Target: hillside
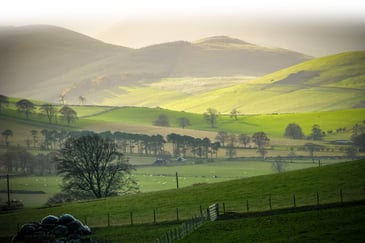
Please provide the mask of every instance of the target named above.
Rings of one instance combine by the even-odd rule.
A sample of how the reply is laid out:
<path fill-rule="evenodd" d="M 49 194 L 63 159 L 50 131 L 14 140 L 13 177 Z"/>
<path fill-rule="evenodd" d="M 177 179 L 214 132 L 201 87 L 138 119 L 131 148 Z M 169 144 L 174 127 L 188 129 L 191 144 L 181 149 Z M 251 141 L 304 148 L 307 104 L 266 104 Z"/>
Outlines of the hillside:
<path fill-rule="evenodd" d="M 250 211 L 261 211 L 268 210 L 268 198 L 272 198 L 272 205 L 274 209 L 293 206 L 292 195 L 296 194 L 296 206 L 317 205 L 316 195 L 318 192 L 320 203 L 340 202 L 340 190 L 342 190 L 343 201 L 359 200 L 364 199 L 363 191 L 365 167 L 364 160 L 360 160 L 313 168 L 271 175 L 261 176 L 210 184 L 203 184 L 172 190 L 124 196 L 86 202 L 78 202 L 65 204 L 58 207 L 26 209 L 6 214 L 0 214 L 0 237 L 8 236 L 14 233 L 18 224 L 29 222 L 39 219 L 46 215 L 60 215 L 66 212 L 72 214 L 78 218 L 87 220 L 89 226 L 106 225 L 107 215 L 111 215 L 111 223 L 116 224 L 130 224 L 129 216 L 132 211 L 135 225 L 143 223 L 151 223 L 153 219 L 152 212 L 156 209 L 158 222 L 176 220 L 176 208 L 179 208 L 180 219 L 188 219 L 195 215 L 199 215 L 199 206 L 206 207 L 216 202 L 225 203 L 227 211 L 242 212 L 247 211 L 246 204 L 249 199 Z"/>
<path fill-rule="evenodd" d="M 365 81 L 365 51 L 349 52 L 313 59 L 253 80 L 245 81 L 239 84 L 228 87 L 201 93 L 181 99 L 177 99 L 161 106 L 169 109 L 182 110 L 194 112 L 202 112 L 206 111 L 207 107 L 213 107 L 223 113 L 228 113 L 234 108 L 245 114 L 279 113 L 286 112 L 299 112 L 333 110 L 360 107 L 364 107 Z"/>
<path fill-rule="evenodd" d="M 33 26 L 13 27 L 2 27 L 0 30 L 0 51 L 2 54 L 2 60 L 0 67 L 1 92 L 4 94 L 12 94 L 28 90 L 31 90 L 35 93 L 39 92 L 38 88 L 46 85 L 53 86 L 54 92 L 60 92 L 68 86 L 64 86 L 72 83 L 76 80 L 70 80 L 64 84 L 54 83 L 49 83 L 48 80 L 58 76 L 64 75 L 65 73 L 101 59 L 114 55 L 127 53 L 130 49 L 107 44 L 89 37 L 60 27 L 43 25 L 37 25 Z"/>
<path fill-rule="evenodd" d="M 163 78 L 176 77 L 207 77 L 239 75 L 250 76 L 260 76 L 301 62 L 310 59 L 310 57 L 289 50 L 265 48 L 225 36 L 209 38 L 192 43 L 181 41 L 160 44 L 138 49 L 133 49 L 107 44 L 69 30 L 51 26 L 26 26 L 24 27 L 10 27 L 2 28 L 0 32 L 0 50 L 5 57 L 0 65 L 1 75 L 2 93 L 9 96 L 25 97 L 55 102 L 61 94 L 65 95 L 68 102 L 76 104 L 80 95 L 85 96 L 89 104 L 108 104 L 109 99 L 115 99 L 129 91 L 118 87 L 135 87 L 142 88 Z M 119 100 L 117 105 L 125 105 L 125 100 Z M 222 84 L 227 87 L 232 84 Z"/>
<path fill-rule="evenodd" d="M 11 98 L 9 106 L 4 106 L 0 116 L 3 129 L 1 130 L 9 129 L 13 130 L 14 134 L 11 138 L 12 144 L 24 145 L 24 139 L 29 137 L 31 130 L 53 129 L 90 130 L 97 132 L 112 131 L 120 131 L 134 133 L 153 135 L 157 134 L 166 135 L 173 133 L 203 138 L 207 137 L 214 140 L 218 131 L 224 131 L 237 134 L 243 133 L 252 134 L 258 131 L 265 131 L 274 144 L 277 142 L 287 144 L 288 141 L 284 142 L 284 132 L 287 125 L 294 122 L 300 125 L 305 135 L 310 135 L 313 124 L 318 124 L 323 131 L 335 131 L 339 128 L 346 128 L 346 132 L 332 134 L 325 137 L 324 141 L 331 141 L 341 139 L 348 140 L 351 136 L 351 129 L 354 125 L 363 123 L 365 108 L 357 108 L 332 111 L 310 112 L 283 114 L 264 114 L 250 115 L 240 114 L 236 120 L 227 115 L 219 115 L 215 129 L 211 128 L 209 123 L 205 121 L 202 114 L 158 108 L 138 107 L 118 107 L 79 105 L 71 107 L 77 112 L 78 120 L 73 123 L 68 128 L 64 121 L 60 120 L 55 124 L 49 124 L 48 119 L 39 115 L 39 106 L 46 101 L 33 101 L 37 106 L 35 112 L 30 115 L 30 120 L 25 120 L 24 114 L 17 111 L 15 104 L 19 99 Z M 170 126 L 166 127 L 154 126 L 153 123 L 161 114 L 166 115 L 169 121 Z M 178 121 L 179 117 L 184 117 L 190 120 L 191 125 L 185 128 L 181 128 Z M 58 105 L 56 109 L 60 109 L 62 105 Z M 295 141 L 289 141 L 290 144 Z"/>

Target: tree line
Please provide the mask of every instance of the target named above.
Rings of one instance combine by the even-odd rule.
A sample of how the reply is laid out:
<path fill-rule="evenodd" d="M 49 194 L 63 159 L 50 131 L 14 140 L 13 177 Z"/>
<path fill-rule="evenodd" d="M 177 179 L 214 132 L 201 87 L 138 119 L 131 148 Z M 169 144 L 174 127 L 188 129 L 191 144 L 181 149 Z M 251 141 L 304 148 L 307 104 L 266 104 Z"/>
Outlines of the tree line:
<path fill-rule="evenodd" d="M 50 124 L 57 123 L 59 119 L 66 122 L 69 127 L 70 124 L 78 119 L 76 111 L 67 105 L 63 105 L 59 110 L 58 108 L 59 106 L 53 104 L 47 103 L 40 105 L 37 109 L 37 107 L 34 103 L 27 99 L 21 99 L 15 103 L 16 108 L 18 112 L 20 112 L 24 114 L 26 120 L 30 120 L 30 115 L 38 112 L 38 114 L 45 116 Z M 4 105 L 6 106 L 10 104 L 8 97 L 0 94 L 0 114 Z"/>

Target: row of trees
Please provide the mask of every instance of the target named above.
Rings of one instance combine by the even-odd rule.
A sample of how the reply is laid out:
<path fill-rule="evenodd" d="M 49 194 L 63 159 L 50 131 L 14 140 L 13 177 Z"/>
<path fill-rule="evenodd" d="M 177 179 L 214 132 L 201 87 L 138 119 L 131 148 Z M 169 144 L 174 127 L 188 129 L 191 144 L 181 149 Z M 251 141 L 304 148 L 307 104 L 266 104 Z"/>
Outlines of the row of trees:
<path fill-rule="evenodd" d="M 86 197 L 94 197 L 98 198 L 105 197 L 122 193 L 134 192 L 138 190 L 138 186 L 131 176 L 129 176 L 133 168 L 118 150 L 117 140 L 122 141 L 131 139 L 138 140 L 142 140 L 146 139 L 161 144 L 165 143 L 162 136 L 154 139 L 142 136 L 133 137 L 133 134 L 118 133 L 113 134 L 109 132 L 99 134 L 94 134 L 84 135 L 77 138 L 69 138 L 65 144 L 56 160 L 58 162 L 57 167 L 59 174 L 63 175 L 63 182 L 62 189 L 65 194 Z M 214 149 L 218 150 L 220 143 L 218 142 L 212 143 L 208 138 L 200 139 L 176 134 L 172 133 L 167 136 L 167 141 L 173 144 L 174 155 L 183 154 L 189 149 L 201 151 L 201 155 L 205 155 L 207 159 L 209 150 L 212 156 Z M 257 145 L 258 151 L 263 150 L 270 140 L 264 132 L 256 132 L 251 137 L 251 141 Z M 286 165 L 280 156 L 273 162 L 273 169 L 278 172 L 284 171 Z M 159 150 L 163 151 L 162 145 Z M 361 132 L 362 136 L 365 133 Z M 228 141 L 228 144 L 233 142 Z"/>
<path fill-rule="evenodd" d="M 29 135 L 24 141 L 27 149 L 51 150 L 60 149 L 66 139 L 74 133 L 76 134 L 78 132 L 69 132 L 63 129 L 61 130 L 49 129 L 35 130 L 35 129 L 30 131 Z M 9 129 L 5 129 L 1 134 L 3 137 L 3 144 L 7 147 L 11 147 L 11 141 L 10 139 L 14 134 L 13 130 Z"/>
<path fill-rule="evenodd" d="M 55 173 L 55 167 L 54 158 L 56 154 L 55 152 L 51 152 L 47 154 L 41 153 L 35 155 L 29 152 L 25 148 L 17 147 L 9 147 L 4 153 L 0 154 L 0 167 L 4 172 L 9 173 L 25 174 L 38 175 L 46 175 Z"/>
<path fill-rule="evenodd" d="M 289 124 L 288 124 L 285 130 L 284 136 L 289 138 L 296 139 L 302 139 L 319 140 L 323 140 L 323 138 L 327 135 L 325 134 L 343 133 L 347 131 L 347 129 L 345 128 L 337 128 L 334 133 L 334 131 L 332 130 L 328 130 L 327 132 L 323 131 L 319 125 L 315 123 L 312 127 L 310 135 L 306 137 L 303 132 L 301 126 L 295 123 L 291 123 Z M 358 135 L 362 133 L 364 133 L 364 126 L 360 124 L 355 124 L 351 129 L 353 135 Z M 365 120 L 364 119 L 363 124 L 365 124 Z"/>
<path fill-rule="evenodd" d="M 69 126 L 71 122 L 77 121 L 77 114 L 75 110 L 68 106 L 64 105 L 59 109 L 56 105 L 48 103 L 39 106 L 38 110 L 39 112 L 38 114 L 45 116 L 47 118 L 49 123 L 57 123 L 58 118 L 65 121 Z M 31 114 L 36 113 L 37 107 L 34 103 L 29 100 L 25 99 L 21 99 L 15 103 L 17 110 L 25 115 L 25 120 L 29 120 Z M 0 113 L 4 105 L 9 105 L 9 101 L 7 97 L 3 95 L 0 95 Z"/>
<path fill-rule="evenodd" d="M 270 140 L 266 133 L 261 131 L 262 132 L 257 132 L 255 133 L 251 136 L 247 134 L 243 134 L 243 133 L 238 135 L 232 134 L 230 134 L 224 131 L 219 131 L 217 134 L 215 139 L 223 146 L 221 147 L 226 147 L 226 155 L 230 158 L 231 158 L 235 157 L 236 153 L 236 148 L 241 146 L 242 145 L 246 148 L 248 144 L 252 143 L 256 145 L 257 151 L 260 155 L 264 157 L 267 153 L 267 149 L 265 147 L 269 144 Z"/>
<path fill-rule="evenodd" d="M 291 124 L 288 124 L 285 130 L 284 136 L 294 139 L 304 139 L 305 137 L 304 133 L 303 133 L 302 129 L 298 124 L 294 123 L 289 123 Z M 318 124 L 316 124 L 312 126 L 311 134 L 307 137 L 307 139 L 316 140 L 322 140 L 326 133 L 322 131 L 322 130 Z"/>

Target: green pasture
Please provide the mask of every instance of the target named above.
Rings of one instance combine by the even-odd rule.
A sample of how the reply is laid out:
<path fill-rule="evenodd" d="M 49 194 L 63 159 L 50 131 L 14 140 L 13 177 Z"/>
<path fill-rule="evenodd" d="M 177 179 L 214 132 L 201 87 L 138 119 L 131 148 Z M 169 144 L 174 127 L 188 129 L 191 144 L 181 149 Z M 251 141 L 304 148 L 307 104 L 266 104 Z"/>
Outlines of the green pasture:
<path fill-rule="evenodd" d="M 365 219 L 365 206 L 356 206 L 354 207 L 349 207 L 319 210 L 279 215 L 265 216 L 250 218 L 222 220 L 207 223 L 178 242 L 243 242 L 241 241 L 250 242 L 362 242 L 365 237 L 364 227 L 362 223 Z M 172 223 L 164 223 L 105 227 L 99 228 L 93 228 L 93 239 L 100 240 L 107 240 L 115 242 L 151 242 L 180 226 L 182 222 Z"/>
<path fill-rule="evenodd" d="M 243 241 L 248 242 L 362 242 L 365 238 L 364 222 L 365 218 L 365 206 L 347 207 L 286 214 L 284 215 L 277 215 L 247 218 L 242 219 L 220 220 L 207 223 L 187 237 L 180 241 L 185 243 L 192 242 L 239 242 Z"/>
<path fill-rule="evenodd" d="M 249 81 L 242 79 L 242 83 L 204 92 L 181 99 L 173 100 L 160 106 L 168 109 L 177 110 L 183 110 L 193 112 L 202 113 L 209 107 L 213 107 L 224 113 L 228 113 L 235 107 L 245 114 L 250 114 L 298 112 L 319 111 L 346 109 L 362 103 L 365 85 L 364 80 L 364 51 L 357 52 L 349 52 L 313 59 Z M 302 72 L 311 73 L 317 73 L 311 77 L 306 78 L 301 81 L 300 76 L 284 84 L 279 82 L 292 75 Z"/>
<path fill-rule="evenodd" d="M 339 202 L 341 189 L 344 201 L 360 200 L 365 198 L 364 187 L 365 181 L 364 177 L 365 169 L 365 160 L 356 161 L 340 163 L 319 167 L 310 168 L 271 175 L 265 175 L 216 183 L 204 184 L 198 184 L 186 187 L 155 192 L 142 193 L 104 199 L 81 202 L 68 203 L 58 207 L 44 208 L 28 208 L 0 215 L 0 236 L 8 236 L 14 233 L 18 224 L 22 224 L 26 222 L 37 221 L 49 214 L 60 215 L 67 212 L 81 219 L 85 219 L 90 227 L 107 226 L 108 214 L 110 225 L 130 224 L 130 212 L 133 212 L 134 224 L 147 224 L 153 222 L 153 211 L 156 211 L 157 222 L 172 221 L 176 220 L 176 208 L 179 208 L 179 219 L 184 220 L 200 214 L 199 207 L 205 208 L 212 203 L 225 203 L 227 211 L 245 212 L 247 200 L 250 206 L 250 211 L 260 211 L 268 209 L 268 199 L 271 198 L 273 209 L 293 206 L 293 194 L 296 194 L 296 206 L 316 205 L 319 194 L 319 203 Z"/>
<path fill-rule="evenodd" d="M 57 176 L 18 176 L 14 177 L 10 176 L 10 190 L 15 192 L 10 193 L 10 200 L 21 200 L 25 207 L 38 207 L 43 206 L 47 202 L 48 198 L 57 193 L 60 192 L 60 185 L 62 178 Z M 4 204 L 7 200 L 7 185 L 6 178 L 2 177 L 0 180 L 0 202 Z"/>
<path fill-rule="evenodd" d="M 194 96 L 190 96 L 179 100 L 175 100 L 160 106 L 164 108 L 174 110 L 183 110 L 198 113 L 202 113 L 206 111 L 207 107 L 213 107 L 227 115 L 234 107 L 245 114 L 279 113 L 296 112 L 301 112 L 320 111 L 346 109 L 362 102 L 364 92 L 363 88 L 359 89 L 341 89 L 337 87 L 308 87 L 301 89 L 297 89 L 297 87 L 285 87 L 281 86 L 275 87 L 267 87 L 267 84 L 253 83 L 243 83 L 245 84 L 237 85 L 208 92 Z"/>
<path fill-rule="evenodd" d="M 141 193 L 174 189 L 177 187 L 176 180 L 176 171 L 178 175 L 179 188 L 202 184 L 213 183 L 231 180 L 275 173 L 272 168 L 272 161 L 248 160 L 233 160 L 235 161 L 220 160 L 213 162 L 194 164 L 192 160 L 188 160 L 182 164 L 177 163 L 167 166 L 155 166 L 145 164 L 152 162 L 151 158 L 145 157 L 135 158 L 131 157 L 131 162 L 137 165 L 136 169 L 133 173 L 133 177 L 138 182 Z M 10 176 L 10 189 L 16 191 L 16 193 L 11 193 L 11 199 L 23 200 L 25 207 L 39 207 L 45 204 L 50 196 L 60 192 L 61 176 Z M 286 169 L 287 171 L 319 166 L 311 160 L 295 160 L 291 162 L 288 161 Z M 0 178 L 0 201 L 7 202 L 7 196 L 6 192 L 7 188 L 6 177 Z M 321 164 L 326 165 L 342 162 L 341 160 L 327 159 L 322 159 Z M 138 164 L 143 163 L 143 165 Z"/>
<path fill-rule="evenodd" d="M 218 115 L 216 127 L 212 128 L 204 119 L 202 114 L 174 111 L 158 108 L 154 109 L 150 108 L 125 107 L 117 109 L 98 115 L 88 117 L 87 123 L 95 128 L 108 130 L 108 127 L 116 129 L 118 124 L 121 126 L 124 124 L 132 125 L 136 127 L 141 126 L 141 130 L 146 129 L 146 126 L 151 126 L 151 128 L 157 128 L 151 125 L 161 114 L 166 115 L 170 122 L 171 127 L 179 128 L 178 117 L 185 117 L 189 119 L 191 124 L 187 129 L 198 130 L 204 130 L 212 132 L 224 131 L 239 134 L 239 133 L 252 134 L 259 131 L 264 131 L 271 138 L 276 139 L 283 138 L 286 126 L 291 123 L 296 123 L 301 126 L 305 135 L 310 135 L 313 124 L 318 124 L 324 132 L 331 130 L 335 132 L 337 128 L 346 128 L 347 132 L 340 134 L 330 135 L 325 138 L 329 140 L 344 139 L 349 139 L 351 135 L 351 129 L 356 123 L 361 124 L 365 119 L 365 109 L 357 109 L 300 113 L 274 114 L 248 115 L 240 115 L 236 120 L 227 115 Z M 160 128 L 160 130 L 165 130 L 171 128 Z M 183 128 L 180 132 L 184 132 Z"/>
<path fill-rule="evenodd" d="M 349 139 L 351 135 L 351 128 L 356 124 L 361 124 L 365 119 L 365 108 L 350 109 L 333 111 L 326 111 L 295 113 L 277 113 L 250 115 L 245 115 L 245 111 L 241 110 L 237 120 L 230 117 L 229 115 L 221 114 L 219 108 L 216 126 L 212 129 L 209 123 L 205 121 L 202 114 L 157 108 L 137 107 L 112 107 L 90 106 L 72 106 L 80 117 L 69 128 L 64 121 L 58 121 L 54 124 L 49 124 L 46 118 L 37 114 L 31 114 L 30 120 L 25 120 L 24 114 L 17 112 L 12 102 L 9 107 L 5 107 L 0 115 L 3 129 L 11 129 L 14 135 L 8 139 L 15 144 L 24 145 L 24 140 L 31 138 L 31 130 L 52 129 L 76 130 L 112 131 L 131 132 L 145 134 L 159 134 L 166 135 L 170 133 L 186 134 L 195 137 L 208 137 L 213 140 L 218 131 L 224 131 L 238 134 L 242 133 L 250 135 L 259 131 L 264 131 L 275 145 L 275 141 L 283 141 L 285 145 L 294 141 L 286 140 L 283 136 L 286 126 L 290 123 L 296 123 L 301 126 L 305 135 L 310 135 L 313 124 L 318 124 L 325 133 L 330 130 L 334 131 L 339 128 L 346 128 L 346 132 L 342 133 L 329 135 L 324 138 L 328 141 L 343 139 Z M 165 115 L 169 118 L 170 127 L 160 127 L 152 125 L 159 115 Z M 179 126 L 178 120 L 181 116 L 189 119 L 191 125 L 184 129 Z"/>

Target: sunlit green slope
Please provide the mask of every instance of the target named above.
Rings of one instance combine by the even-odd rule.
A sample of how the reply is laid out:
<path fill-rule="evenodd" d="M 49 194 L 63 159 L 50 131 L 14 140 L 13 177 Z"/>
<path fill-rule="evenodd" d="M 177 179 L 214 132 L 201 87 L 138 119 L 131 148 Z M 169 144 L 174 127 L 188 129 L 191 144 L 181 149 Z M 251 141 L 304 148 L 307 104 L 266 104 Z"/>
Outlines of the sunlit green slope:
<path fill-rule="evenodd" d="M 213 107 L 224 113 L 228 113 L 234 108 L 239 109 L 241 113 L 249 114 L 254 113 L 295 112 L 318 111 L 344 109 L 364 106 L 365 82 L 365 51 L 350 52 L 314 59 L 253 80 L 244 82 L 229 87 L 203 93 L 195 94 L 185 98 L 172 101 L 163 105 L 164 108 L 189 111 L 194 112 L 204 112 L 209 107 Z"/>

